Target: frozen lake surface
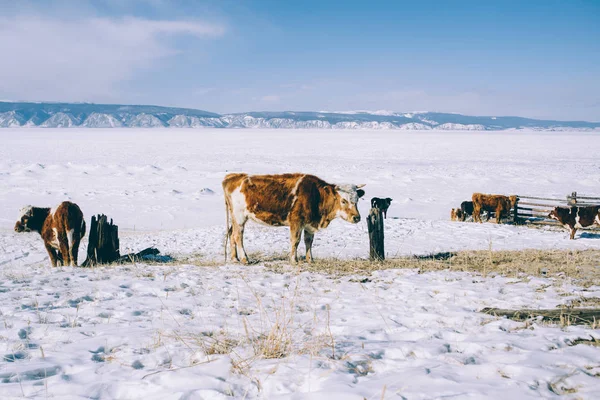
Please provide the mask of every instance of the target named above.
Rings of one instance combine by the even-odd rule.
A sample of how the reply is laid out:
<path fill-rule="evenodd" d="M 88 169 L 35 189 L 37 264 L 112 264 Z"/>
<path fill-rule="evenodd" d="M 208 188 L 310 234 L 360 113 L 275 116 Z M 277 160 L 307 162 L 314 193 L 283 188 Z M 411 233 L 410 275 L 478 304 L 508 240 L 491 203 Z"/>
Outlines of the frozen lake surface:
<path fill-rule="evenodd" d="M 600 248 L 600 235 L 586 234 L 570 242 L 567 231 L 499 225 L 449 222 L 449 211 L 476 192 L 561 197 L 573 192 L 600 196 L 600 138 L 599 134 L 531 132 L 445 132 L 266 130 L 1 129 L 0 160 L 0 397 L 5 398 L 289 399 L 500 398 L 550 398 L 560 394 L 583 398 L 599 397 L 600 347 L 570 344 L 578 338 L 600 337 L 597 329 L 511 322 L 474 312 L 484 307 L 551 308 L 584 297 L 600 297 L 600 286 L 579 287 L 568 279 L 481 277 L 474 274 L 445 271 L 420 274 L 404 270 L 379 271 L 369 276 L 333 278 L 318 273 L 268 272 L 260 262 L 252 266 L 225 265 L 206 267 L 183 262 L 164 266 L 139 264 L 91 269 L 50 268 L 41 239 L 34 234 L 17 234 L 12 231 L 20 206 L 51 206 L 68 199 L 80 205 L 88 221 L 93 214 L 106 213 L 120 226 L 122 253 L 156 245 L 165 254 L 221 260 L 225 218 L 221 181 L 227 172 L 270 173 L 309 172 L 333 183 L 366 183 L 366 200 L 374 196 L 394 198 L 386 223 L 386 250 L 389 256 L 432 253 L 461 249 Z M 339 220 L 315 236 L 314 257 L 361 258 L 369 254 L 365 220 L 355 226 Z M 245 241 L 248 252 L 259 257 L 288 251 L 288 229 L 248 225 Z M 256 357 L 256 342 L 276 330 L 288 345 L 283 358 Z M 369 210 L 369 201 L 361 201 L 359 208 L 364 217 Z M 84 259 L 85 245 L 80 250 L 80 260 Z"/>

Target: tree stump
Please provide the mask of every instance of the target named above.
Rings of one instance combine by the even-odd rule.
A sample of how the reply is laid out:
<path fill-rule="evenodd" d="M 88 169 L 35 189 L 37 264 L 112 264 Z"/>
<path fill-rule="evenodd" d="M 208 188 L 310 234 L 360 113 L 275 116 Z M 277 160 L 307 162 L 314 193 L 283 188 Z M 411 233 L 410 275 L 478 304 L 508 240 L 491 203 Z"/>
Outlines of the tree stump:
<path fill-rule="evenodd" d="M 82 265 L 84 267 L 92 266 L 98 264 L 108 264 L 116 261 L 120 259 L 118 232 L 118 226 L 113 224 L 112 218 L 108 223 L 108 217 L 102 214 L 97 216 L 92 216 L 89 234 L 89 242 L 87 252 L 87 257 L 85 261 Z"/>
<path fill-rule="evenodd" d="M 371 208 L 367 220 L 369 236 L 370 250 L 370 261 L 382 261 L 385 259 L 384 244 L 384 225 L 382 211 L 378 208 Z"/>

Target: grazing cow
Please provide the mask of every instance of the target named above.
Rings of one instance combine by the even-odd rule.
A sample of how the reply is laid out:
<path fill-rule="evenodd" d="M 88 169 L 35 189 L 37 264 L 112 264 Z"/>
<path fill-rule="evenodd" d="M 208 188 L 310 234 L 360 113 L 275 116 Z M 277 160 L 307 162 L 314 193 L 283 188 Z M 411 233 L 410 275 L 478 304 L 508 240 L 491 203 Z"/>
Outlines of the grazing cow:
<path fill-rule="evenodd" d="M 327 183 L 315 176 L 300 174 L 266 175 L 250 175 L 242 173 L 232 173 L 225 176 L 223 181 L 227 218 L 227 235 L 225 245 L 225 254 L 226 258 L 227 240 L 230 240 L 231 261 L 240 260 L 244 263 L 249 263 L 243 244 L 244 226 L 248 219 L 271 226 L 289 226 L 291 246 L 290 262 L 297 262 L 297 249 L 303 231 L 306 248 L 306 259 L 309 263 L 312 259 L 311 249 L 315 232 L 328 226 L 333 219 L 339 217 L 349 222 L 357 223 L 361 220 L 356 201 L 366 193 L 360 188 L 365 185 L 335 185 Z"/>
<path fill-rule="evenodd" d="M 473 218 L 474 222 L 482 222 L 481 217 L 481 211 L 495 212 L 496 218 L 496 223 L 499 224 L 503 215 L 508 216 L 511 209 L 513 208 L 517 201 L 517 196 L 491 195 L 479 193 L 475 193 L 472 195 L 473 209 Z"/>
<path fill-rule="evenodd" d="M 467 217 L 473 214 L 473 201 L 463 201 L 460 208 L 451 208 L 451 221 L 465 221 Z"/>
<path fill-rule="evenodd" d="M 570 239 L 573 240 L 577 229 L 580 228 L 584 228 L 592 225 L 595 223 L 600 225 L 600 206 L 571 206 L 569 207 L 557 206 L 549 213 L 548 217 L 556 220 L 566 228 L 570 230 Z"/>
<path fill-rule="evenodd" d="M 463 211 L 459 208 L 455 209 L 456 208 L 452 208 L 451 211 L 451 221 L 464 221 L 464 215 Z"/>
<path fill-rule="evenodd" d="M 42 208 L 30 206 L 26 206 L 20 210 L 20 218 L 16 223 L 14 228 L 16 232 L 27 232 L 34 231 L 40 234 L 44 242 L 47 251 L 49 255 L 52 267 L 56 267 L 59 261 L 64 265 L 77 266 L 77 261 L 79 245 L 81 240 L 85 234 L 86 226 L 83 215 L 79 207 L 75 204 L 66 200 L 54 208 Z"/>
<path fill-rule="evenodd" d="M 471 201 L 463 201 L 461 204 L 461 221 L 465 221 L 466 218 L 473 215 L 473 202 Z"/>
<path fill-rule="evenodd" d="M 390 198 L 380 199 L 382 198 L 373 197 L 371 200 L 371 207 L 373 208 L 377 208 L 381 210 L 384 216 L 385 219 L 386 217 L 387 211 L 390 205 L 391 205 L 392 199 Z"/>

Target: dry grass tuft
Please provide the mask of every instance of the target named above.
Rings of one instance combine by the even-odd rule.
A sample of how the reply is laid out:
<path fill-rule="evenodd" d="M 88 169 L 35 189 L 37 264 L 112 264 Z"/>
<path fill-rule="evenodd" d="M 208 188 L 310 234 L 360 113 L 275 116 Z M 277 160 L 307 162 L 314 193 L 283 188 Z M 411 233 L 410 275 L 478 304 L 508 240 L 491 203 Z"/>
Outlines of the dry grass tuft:
<path fill-rule="evenodd" d="M 215 355 L 230 354 L 235 347 L 239 345 L 239 341 L 229 336 L 224 332 L 215 333 L 213 332 L 206 332 L 199 335 L 190 337 L 190 342 L 200 347 L 206 355 Z"/>
<path fill-rule="evenodd" d="M 600 339 L 595 338 L 590 336 L 590 338 L 589 339 L 585 338 L 578 338 L 569 342 L 569 346 L 574 346 L 579 344 L 583 344 L 596 347 L 600 347 Z"/>
<path fill-rule="evenodd" d="M 443 253 L 426 256 L 414 256 L 393 258 L 380 262 L 373 262 L 363 259 L 337 259 L 333 258 L 317 259 L 311 263 L 305 263 L 298 265 L 301 271 L 324 273 L 336 276 L 355 275 L 367 274 L 377 270 L 396 269 L 417 269 L 421 272 L 444 270 L 475 272 L 484 275 L 492 273 L 512 277 L 527 275 L 550 277 L 555 276 L 566 276 L 579 280 L 583 286 L 600 285 L 600 250 L 540 250 L 496 251 L 484 250 L 482 251 L 464 251 Z M 284 262 L 266 262 L 264 267 L 275 272 L 289 272 L 289 265 Z"/>

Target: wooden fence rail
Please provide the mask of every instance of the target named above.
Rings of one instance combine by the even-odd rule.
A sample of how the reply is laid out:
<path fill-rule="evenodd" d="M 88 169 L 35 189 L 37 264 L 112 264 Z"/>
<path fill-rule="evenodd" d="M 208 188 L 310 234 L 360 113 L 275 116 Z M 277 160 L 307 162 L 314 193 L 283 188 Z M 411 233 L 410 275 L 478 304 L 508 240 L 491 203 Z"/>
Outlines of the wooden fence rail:
<path fill-rule="evenodd" d="M 551 225 L 561 225 L 556 221 L 548 218 L 548 214 L 557 206 L 562 206 L 567 207 L 576 205 L 581 206 L 600 205 L 600 197 L 584 196 L 579 196 L 577 192 L 573 192 L 564 199 L 533 196 L 517 195 L 518 199 L 512 212 L 512 219 L 514 223 L 540 224 Z M 599 229 L 596 227 L 591 227 L 588 229 Z"/>

